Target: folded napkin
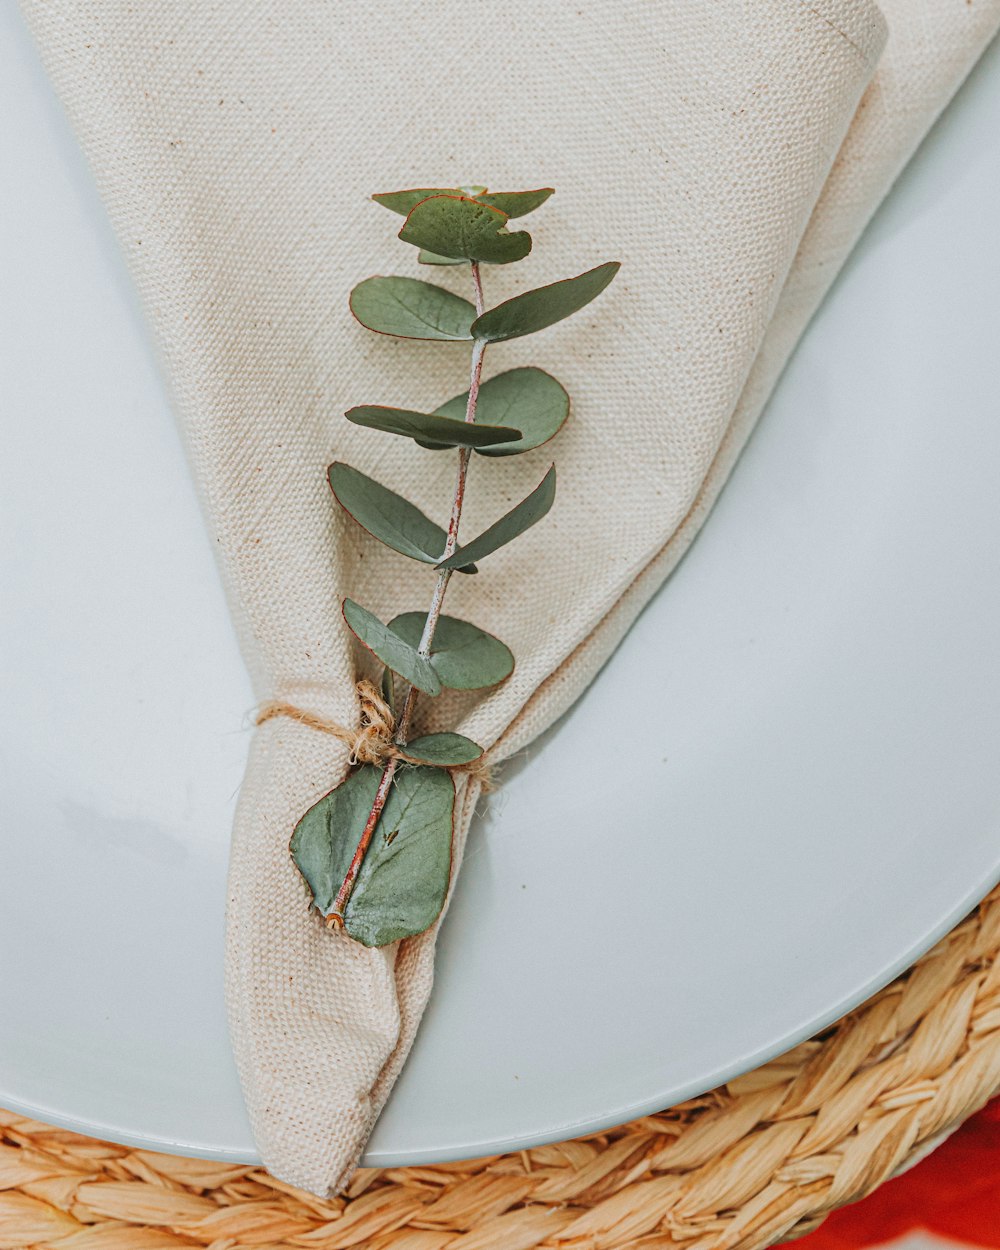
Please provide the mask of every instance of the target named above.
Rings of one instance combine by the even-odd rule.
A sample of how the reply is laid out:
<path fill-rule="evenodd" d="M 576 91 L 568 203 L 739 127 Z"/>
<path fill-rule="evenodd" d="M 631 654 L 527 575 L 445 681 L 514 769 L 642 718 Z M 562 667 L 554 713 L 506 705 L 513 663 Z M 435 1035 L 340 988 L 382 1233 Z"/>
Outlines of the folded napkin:
<path fill-rule="evenodd" d="M 493 557 L 481 576 L 453 581 L 447 607 L 502 636 L 519 661 L 511 680 L 484 695 L 421 700 L 425 729 L 458 728 L 503 758 L 548 726 L 577 697 L 689 543 L 723 483 L 798 335 L 880 197 L 1000 22 L 1000 0 L 886 0 L 886 20 L 868 0 L 510 0 L 500 9 L 479 1 L 111 0 L 24 0 L 24 8 L 92 166 L 137 281 L 173 393 L 257 693 L 343 723 L 356 719 L 356 652 L 338 611 L 346 593 L 384 617 L 427 603 L 429 572 L 369 539 L 333 505 L 324 471 L 337 457 L 389 483 L 435 518 L 448 514 L 453 460 L 348 424 L 339 414 L 358 402 L 430 409 L 466 387 L 467 347 L 397 341 L 365 332 L 346 311 L 349 288 L 373 272 L 411 273 L 464 290 L 469 271 L 418 272 L 413 252 L 393 239 L 399 223 L 367 198 L 376 190 L 482 182 L 497 190 L 553 184 L 558 193 L 530 221 L 536 249 L 518 267 L 484 267 L 487 304 L 616 257 L 621 275 L 591 309 L 537 336 L 488 349 L 485 375 L 526 363 L 550 369 L 570 390 L 574 415 L 553 446 L 473 467 L 463 533 L 476 534 L 537 483 L 553 455 L 559 466 L 559 498 L 547 521 Z M 430 992 L 436 929 L 384 949 L 366 949 L 322 927 L 287 848 L 300 814 L 345 775 L 347 751 L 336 739 L 285 718 L 257 730 L 233 832 L 226 962 L 232 1041 L 259 1150 L 275 1176 L 325 1196 L 344 1186 L 404 1061 Z M 459 779 L 453 885 L 479 784 Z"/>

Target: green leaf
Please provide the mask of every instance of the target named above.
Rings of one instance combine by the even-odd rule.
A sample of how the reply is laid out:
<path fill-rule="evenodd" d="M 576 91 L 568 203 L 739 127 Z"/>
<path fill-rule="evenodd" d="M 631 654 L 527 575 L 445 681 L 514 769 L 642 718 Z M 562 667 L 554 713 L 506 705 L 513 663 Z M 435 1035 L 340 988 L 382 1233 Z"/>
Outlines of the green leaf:
<path fill-rule="evenodd" d="M 472 337 L 485 342 L 504 341 L 539 331 L 575 313 L 601 293 L 614 277 L 620 267 L 620 262 L 608 262 L 574 277 L 525 292 L 490 309 L 474 320 L 471 327 Z"/>
<path fill-rule="evenodd" d="M 466 195 L 499 209 L 511 217 L 520 217 L 534 210 L 547 200 L 555 189 L 546 187 L 528 191 L 488 193 L 485 187 L 468 186 L 456 188 L 417 188 L 373 195 L 372 199 L 400 215 L 407 216 L 416 204 L 432 196 L 449 195 Z"/>
<path fill-rule="evenodd" d="M 383 670 L 382 676 L 380 684 L 382 697 L 389 708 L 394 720 L 396 716 L 396 707 L 394 675 L 392 669 L 387 666 Z"/>
<path fill-rule="evenodd" d="M 353 772 L 338 786 L 318 800 L 298 821 L 290 841 L 290 849 L 293 859 L 313 893 L 313 904 L 325 916 L 330 913 L 372 808 L 383 770 L 371 765 L 364 765 Z"/>
<path fill-rule="evenodd" d="M 510 217 L 515 218 L 528 214 L 547 200 L 554 192 L 554 188 L 546 188 L 517 192 L 504 192 L 485 194 L 477 194 L 476 198 L 504 212 Z"/>
<path fill-rule="evenodd" d="M 406 744 L 405 751 L 408 756 L 418 759 L 428 764 L 444 767 L 469 763 L 483 755 L 483 748 L 463 735 L 449 732 L 428 735 L 417 738 Z"/>
<path fill-rule="evenodd" d="M 507 678 L 514 669 L 514 657 L 508 648 L 496 638 L 467 621 L 441 615 L 435 632 L 430 659 L 443 687 L 466 690 L 479 689 L 495 685 Z M 421 611 L 400 614 L 390 622 L 390 626 L 399 636 L 415 646 L 419 643 L 426 617 Z"/>
<path fill-rule="evenodd" d="M 454 196 L 463 194 L 463 188 L 420 188 L 406 189 L 394 192 L 373 194 L 371 198 L 381 205 L 400 215 L 407 216 L 414 207 L 423 200 L 433 196 L 450 195 Z"/>
<path fill-rule="evenodd" d="M 506 230 L 507 214 L 474 198 L 444 195 L 430 197 L 418 203 L 408 215 L 398 236 L 401 240 L 439 255 L 466 260 L 503 264 L 521 260 L 531 251 L 531 236 L 525 231 L 510 233 Z"/>
<path fill-rule="evenodd" d="M 431 695 L 440 694 L 441 684 L 434 666 L 418 652 L 419 634 L 413 643 L 396 631 L 392 623 L 388 627 L 370 612 L 347 597 L 343 603 L 342 609 L 345 620 L 352 631 L 367 648 L 383 663 L 419 689 Z"/>
<path fill-rule="evenodd" d="M 532 367 L 520 367 L 494 376 L 480 386 L 476 410 L 476 424 L 492 426 L 515 425 L 523 431 L 523 437 L 517 442 L 477 449 L 481 455 L 492 456 L 514 455 L 545 443 L 557 433 L 568 416 L 570 403 L 568 394 L 558 381 L 543 370 Z M 468 395 L 468 390 L 435 410 L 435 414 L 459 419 L 463 418 L 467 407 Z"/>
<path fill-rule="evenodd" d="M 329 481 L 336 499 L 349 515 L 377 539 L 401 554 L 428 564 L 436 564 L 445 550 L 447 539 L 446 531 L 426 517 L 419 509 L 402 497 L 361 472 L 344 463 L 334 462 L 328 469 Z M 476 568 L 463 561 L 462 571 L 476 572 Z"/>
<path fill-rule="evenodd" d="M 328 474 L 331 487 L 338 502 L 360 525 L 392 549 L 424 563 L 436 563 L 447 542 L 446 532 L 405 499 L 359 471 L 343 463 L 336 462 L 329 466 Z"/>
<path fill-rule="evenodd" d="M 410 767 L 397 770 L 383 813 L 344 913 L 345 931 L 366 946 L 381 946 L 425 931 L 437 919 L 444 904 L 450 877 L 455 789 L 451 774 L 440 768 Z"/>
<path fill-rule="evenodd" d="M 350 308 L 357 320 L 367 328 L 379 333 L 405 338 L 429 340 L 466 341 L 471 338 L 470 327 L 476 313 L 472 303 L 436 285 L 407 277 L 374 276 L 364 280 L 353 289 L 350 296 Z"/>
<path fill-rule="evenodd" d="M 424 444 L 432 444 L 437 448 L 458 446 L 469 447 L 480 447 L 519 440 L 523 433 L 518 429 L 499 426 L 481 426 L 452 418 L 383 406 L 361 405 L 348 410 L 344 415 L 355 424 L 413 438 Z"/>
<path fill-rule="evenodd" d="M 541 520 L 551 508 L 555 497 L 556 475 L 554 465 L 549 470 L 539 485 L 523 500 L 491 526 L 468 544 L 458 548 L 452 556 L 438 564 L 438 569 L 452 569 L 483 558 L 507 544 Z"/>
<path fill-rule="evenodd" d="M 459 265 L 467 262 L 461 258 L 448 257 L 437 255 L 422 248 L 418 253 L 418 263 L 432 265 Z"/>
<path fill-rule="evenodd" d="M 446 897 L 450 875 L 455 786 L 449 773 L 440 767 L 407 767 L 398 769 L 344 912 L 345 932 L 368 947 L 381 946 L 425 931 L 438 918 Z M 367 821 L 381 777 L 381 769 L 367 765 L 353 772 L 342 784 L 318 801 L 298 822 L 290 843 L 292 857 L 313 893 L 313 903 L 324 917 L 329 915 Z"/>
<path fill-rule="evenodd" d="M 448 540 L 446 532 L 405 499 L 359 471 L 343 463 L 335 462 L 328 469 L 330 485 L 340 505 L 366 530 L 386 545 L 404 555 L 428 564 L 437 564 Z M 475 565 L 464 562 L 458 570 L 465 573 L 477 573 Z"/>

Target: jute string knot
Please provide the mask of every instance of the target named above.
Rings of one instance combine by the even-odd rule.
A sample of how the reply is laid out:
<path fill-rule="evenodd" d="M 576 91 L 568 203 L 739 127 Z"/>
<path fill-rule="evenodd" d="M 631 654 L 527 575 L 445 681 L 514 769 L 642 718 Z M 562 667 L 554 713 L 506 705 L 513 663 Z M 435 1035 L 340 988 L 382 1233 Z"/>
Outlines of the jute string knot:
<path fill-rule="evenodd" d="M 365 678 L 355 684 L 360 706 L 359 726 L 353 729 L 280 700 L 266 702 L 259 708 L 255 724 L 259 726 L 274 718 L 285 717 L 343 741 L 350 749 L 349 761 L 352 766 L 368 764 L 382 768 L 391 760 L 414 764 L 426 764 L 427 761 L 411 756 L 395 740 L 396 723 L 392 710 L 377 688 Z M 484 789 L 490 789 L 490 765 L 481 757 L 468 763 L 450 766 L 449 771 L 467 773 L 477 778 Z"/>

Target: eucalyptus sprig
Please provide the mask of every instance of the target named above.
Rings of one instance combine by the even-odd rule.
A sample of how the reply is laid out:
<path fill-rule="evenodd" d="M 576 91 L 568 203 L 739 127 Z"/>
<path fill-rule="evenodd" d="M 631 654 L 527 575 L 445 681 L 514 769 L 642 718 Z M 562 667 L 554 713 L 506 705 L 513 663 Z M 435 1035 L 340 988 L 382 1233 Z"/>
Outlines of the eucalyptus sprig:
<path fill-rule="evenodd" d="M 512 673 L 515 659 L 505 644 L 475 624 L 441 613 L 452 574 L 476 574 L 478 563 L 542 520 L 556 496 L 554 466 L 526 498 L 465 545 L 458 538 L 471 456 L 506 457 L 540 446 L 556 434 L 569 414 L 569 397 L 559 381 L 540 369 L 522 366 L 481 381 L 486 346 L 537 332 L 573 314 L 600 294 L 619 271 L 619 262 L 607 262 L 577 275 L 515 296 L 487 310 L 480 266 L 513 263 L 529 254 L 533 241 L 525 230 L 508 230 L 508 221 L 533 211 L 547 200 L 553 188 L 488 194 L 486 187 L 410 189 L 372 196 L 376 202 L 406 218 L 397 237 L 418 248 L 422 265 L 469 265 L 473 302 L 432 283 L 404 276 L 371 276 L 358 284 L 349 295 L 354 318 L 371 331 L 411 339 L 471 342 L 470 387 L 429 413 L 379 405 L 354 406 L 343 415 L 355 424 L 409 438 L 428 450 L 456 450 L 457 474 L 448 528 L 439 526 L 405 498 L 351 466 L 338 462 L 329 467 L 329 482 L 338 503 L 361 526 L 392 550 L 435 567 L 436 574 L 428 610 L 404 612 L 386 623 L 349 597 L 342 604 L 344 622 L 384 667 L 381 693 L 394 722 L 392 747 L 378 764 L 364 763 L 305 813 L 296 826 L 289 849 L 327 923 L 367 946 L 381 946 L 426 930 L 441 912 L 450 878 L 455 790 L 452 770 L 468 767 L 483 755 L 483 748 L 458 732 L 409 737 L 417 692 L 436 697 L 443 689 L 474 690 L 496 686 Z M 406 692 L 397 717 L 394 675 L 402 679 Z"/>

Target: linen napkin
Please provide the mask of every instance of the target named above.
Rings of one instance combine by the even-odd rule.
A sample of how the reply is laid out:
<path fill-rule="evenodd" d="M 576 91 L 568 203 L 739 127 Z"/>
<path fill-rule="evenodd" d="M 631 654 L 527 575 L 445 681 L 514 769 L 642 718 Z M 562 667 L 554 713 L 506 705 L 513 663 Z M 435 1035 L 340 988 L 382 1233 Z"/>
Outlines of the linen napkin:
<path fill-rule="evenodd" d="M 436 0 L 435 4 L 309 0 L 22 0 L 48 67 L 82 142 L 136 279 L 171 388 L 257 693 L 343 723 L 355 720 L 357 656 L 338 609 L 346 593 L 380 615 L 421 607 L 429 594 L 428 571 L 371 541 L 332 504 L 324 470 L 344 458 L 441 518 L 450 502 L 452 459 L 345 423 L 340 414 L 353 404 L 375 402 L 428 410 L 466 387 L 467 348 L 370 336 L 346 312 L 349 288 L 373 272 L 409 273 L 462 289 L 468 271 L 421 272 L 370 193 L 415 185 L 486 183 L 495 191 L 553 184 L 558 192 L 529 222 L 536 249 L 516 268 L 484 268 L 487 304 L 617 257 L 623 271 L 596 305 L 542 334 L 487 350 L 485 375 L 526 363 L 551 370 L 570 390 L 574 415 L 553 447 L 474 467 L 462 533 L 477 534 L 539 481 L 553 453 L 559 470 L 559 498 L 546 522 L 491 558 L 482 575 L 453 581 L 446 610 L 472 619 L 508 642 L 519 661 L 509 682 L 480 696 L 423 700 L 423 729 L 458 728 L 504 758 L 549 725 L 579 694 L 690 542 L 723 483 L 798 335 L 880 197 L 1000 22 L 1000 0 L 886 0 L 882 12 L 866 0 L 509 0 L 502 10 L 478 0 Z M 232 840 L 226 959 L 227 997 L 234 1050 L 260 1154 L 275 1176 L 324 1196 L 344 1186 L 408 1053 L 431 987 L 436 930 L 376 951 L 323 928 L 287 852 L 299 815 L 345 775 L 347 750 L 329 735 L 277 718 L 256 731 Z M 459 779 L 452 886 L 478 792 L 477 782 Z"/>

